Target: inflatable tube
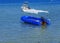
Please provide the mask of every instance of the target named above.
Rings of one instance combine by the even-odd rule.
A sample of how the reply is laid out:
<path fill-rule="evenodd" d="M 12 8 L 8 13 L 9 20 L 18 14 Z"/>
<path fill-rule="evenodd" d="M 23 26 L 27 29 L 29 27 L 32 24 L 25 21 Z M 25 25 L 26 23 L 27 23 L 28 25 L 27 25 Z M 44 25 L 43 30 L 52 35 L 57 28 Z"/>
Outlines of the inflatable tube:
<path fill-rule="evenodd" d="M 21 19 L 22 21 L 28 23 L 36 25 L 42 25 L 42 24 L 43 20 L 42 22 L 41 18 L 39 18 L 28 16 L 22 16 Z M 45 19 L 44 21 L 48 26 L 50 23 L 50 19 Z"/>

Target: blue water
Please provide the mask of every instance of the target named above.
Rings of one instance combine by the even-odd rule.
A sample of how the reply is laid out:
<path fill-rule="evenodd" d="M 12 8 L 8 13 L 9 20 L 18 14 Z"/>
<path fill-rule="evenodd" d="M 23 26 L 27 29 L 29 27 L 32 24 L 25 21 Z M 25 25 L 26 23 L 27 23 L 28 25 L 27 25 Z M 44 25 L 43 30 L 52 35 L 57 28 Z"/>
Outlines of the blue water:
<path fill-rule="evenodd" d="M 54 3 L 59 3 L 60 5 L 60 0 L 0 0 L 0 4 L 6 4 L 11 3 L 9 4 L 14 3 L 23 3 L 27 1 L 27 2 L 32 3 L 45 3 L 43 4 L 47 3 L 51 3 L 49 2 Z"/>
<path fill-rule="evenodd" d="M 57 5 L 54 4 L 52 5 L 53 4 L 46 5 L 42 5 L 38 3 L 33 3 L 29 5 L 31 6 L 31 8 L 39 9 L 44 10 L 48 10 L 49 12 L 49 14 L 41 13 L 37 14 L 39 15 L 33 14 L 29 14 L 22 12 L 20 6 L 21 8 L 21 4 L 17 5 L 0 5 L 0 43 L 60 43 L 60 5 L 55 4 Z M 41 17 L 41 16 L 51 19 L 51 25 L 47 26 L 46 28 L 42 28 L 42 26 L 31 25 L 29 24 L 25 24 L 20 20 L 21 16 L 24 16 L 22 15 L 27 15 L 37 17 Z"/>

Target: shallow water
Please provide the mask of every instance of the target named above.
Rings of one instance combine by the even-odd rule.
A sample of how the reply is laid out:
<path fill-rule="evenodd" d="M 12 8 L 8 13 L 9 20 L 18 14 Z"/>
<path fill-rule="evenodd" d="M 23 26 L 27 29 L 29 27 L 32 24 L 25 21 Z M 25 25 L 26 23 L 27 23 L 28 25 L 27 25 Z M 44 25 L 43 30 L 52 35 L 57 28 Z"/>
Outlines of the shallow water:
<path fill-rule="evenodd" d="M 36 3 L 34 4 L 30 4 L 31 8 L 39 9 L 44 10 L 48 10 L 49 12 L 49 14 L 43 13 L 39 13 L 38 15 L 34 14 L 29 14 L 22 12 L 20 8 L 21 7 L 21 3 L 20 5 L 0 5 L 0 43 L 60 43 L 60 5 L 55 4 L 57 5 L 53 4 L 55 5 L 43 5 Z M 47 28 L 45 28 L 41 26 L 32 25 L 23 23 L 20 19 L 22 15 L 23 16 L 24 15 L 27 15 L 36 17 L 40 17 L 43 16 L 47 18 L 51 19 L 51 25 L 47 26 Z"/>

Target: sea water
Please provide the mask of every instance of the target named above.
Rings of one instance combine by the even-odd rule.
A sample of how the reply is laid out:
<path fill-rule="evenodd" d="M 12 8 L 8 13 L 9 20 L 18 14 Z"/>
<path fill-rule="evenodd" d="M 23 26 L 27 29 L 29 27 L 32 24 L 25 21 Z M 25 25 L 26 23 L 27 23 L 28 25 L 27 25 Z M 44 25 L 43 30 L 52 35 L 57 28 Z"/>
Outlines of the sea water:
<path fill-rule="evenodd" d="M 46 5 L 48 4 L 44 4 L 34 3 L 30 4 L 30 7 L 33 8 L 41 10 L 47 10 L 50 12 L 48 14 L 44 13 L 40 13 L 36 15 L 37 14 L 33 14 L 25 13 L 23 12 L 20 7 L 21 7 L 22 3 L 21 2 L 18 6 L 18 4 L 14 5 L 16 4 L 12 5 L 7 4 L 9 5 L 0 5 L 0 43 L 60 43 L 60 5 L 58 4 L 50 4 Z M 20 18 L 22 17 L 20 16 L 24 16 L 25 15 L 37 17 L 41 17 L 42 16 L 46 18 L 49 18 L 51 20 L 51 24 L 48 26 L 44 28 L 45 27 L 39 26 L 28 24 L 23 23 L 23 20 L 22 22 Z"/>

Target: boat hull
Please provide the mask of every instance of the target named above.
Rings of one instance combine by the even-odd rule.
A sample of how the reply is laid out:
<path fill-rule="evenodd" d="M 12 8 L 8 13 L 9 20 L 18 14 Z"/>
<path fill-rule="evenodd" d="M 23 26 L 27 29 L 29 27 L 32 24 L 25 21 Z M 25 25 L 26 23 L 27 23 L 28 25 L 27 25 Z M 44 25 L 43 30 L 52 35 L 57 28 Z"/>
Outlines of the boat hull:
<path fill-rule="evenodd" d="M 36 25 L 42 25 L 42 21 L 41 18 L 39 18 L 28 16 L 22 16 L 21 19 L 23 22 Z M 45 20 L 46 25 L 49 25 L 50 24 L 50 20 L 48 19 Z"/>

